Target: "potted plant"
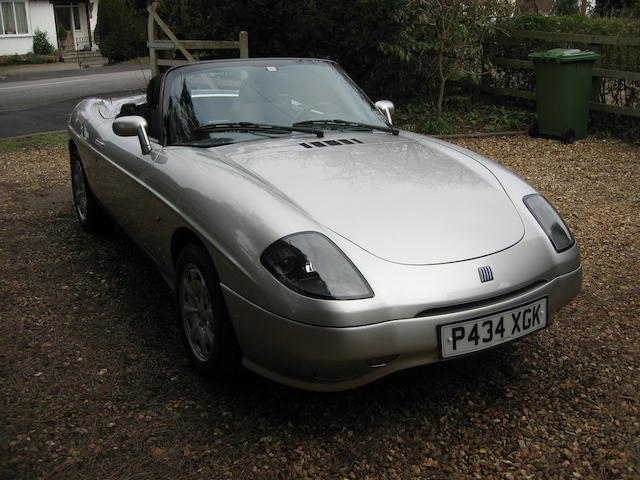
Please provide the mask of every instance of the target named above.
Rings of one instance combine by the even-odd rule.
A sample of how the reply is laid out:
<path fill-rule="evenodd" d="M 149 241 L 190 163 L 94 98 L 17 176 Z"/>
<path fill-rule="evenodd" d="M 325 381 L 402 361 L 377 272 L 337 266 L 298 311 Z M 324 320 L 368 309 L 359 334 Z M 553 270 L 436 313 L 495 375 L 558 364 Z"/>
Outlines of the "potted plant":
<path fill-rule="evenodd" d="M 58 24 L 57 30 L 57 34 L 59 46 L 60 49 L 63 50 L 66 48 L 67 38 L 67 31 L 62 24 Z"/>

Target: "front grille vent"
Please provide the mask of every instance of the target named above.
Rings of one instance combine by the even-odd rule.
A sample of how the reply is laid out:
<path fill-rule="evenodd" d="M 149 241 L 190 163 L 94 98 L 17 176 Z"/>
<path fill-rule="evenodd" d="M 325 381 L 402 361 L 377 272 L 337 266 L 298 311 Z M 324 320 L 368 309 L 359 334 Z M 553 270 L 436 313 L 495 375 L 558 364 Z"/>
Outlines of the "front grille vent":
<path fill-rule="evenodd" d="M 442 307 L 437 307 L 419 312 L 415 317 L 425 317 L 455 313 L 464 311 L 476 309 L 515 299 L 522 296 L 523 297 L 530 293 L 531 293 L 545 285 L 548 282 L 542 279 L 527 286 L 504 294 L 473 302 L 458 304 Z"/>
<path fill-rule="evenodd" d="M 357 139 L 353 138 L 351 139 L 330 140 L 322 141 L 316 141 L 304 143 L 300 143 L 301 146 L 307 149 L 316 148 L 316 147 L 320 148 L 330 146 L 337 146 L 357 144 L 362 144 L 363 142 Z"/>

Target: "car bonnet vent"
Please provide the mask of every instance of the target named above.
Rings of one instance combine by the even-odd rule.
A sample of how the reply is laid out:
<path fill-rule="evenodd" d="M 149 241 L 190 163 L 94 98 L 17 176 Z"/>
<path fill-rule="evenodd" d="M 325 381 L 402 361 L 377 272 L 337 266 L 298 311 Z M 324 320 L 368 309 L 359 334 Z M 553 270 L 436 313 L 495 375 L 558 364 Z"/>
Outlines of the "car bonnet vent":
<path fill-rule="evenodd" d="M 322 141 L 317 141 L 302 143 L 300 143 L 301 146 L 307 149 L 328 147 L 329 146 L 337 146 L 357 144 L 362 144 L 363 142 L 357 139 L 353 138 L 351 139 L 330 140 Z"/>

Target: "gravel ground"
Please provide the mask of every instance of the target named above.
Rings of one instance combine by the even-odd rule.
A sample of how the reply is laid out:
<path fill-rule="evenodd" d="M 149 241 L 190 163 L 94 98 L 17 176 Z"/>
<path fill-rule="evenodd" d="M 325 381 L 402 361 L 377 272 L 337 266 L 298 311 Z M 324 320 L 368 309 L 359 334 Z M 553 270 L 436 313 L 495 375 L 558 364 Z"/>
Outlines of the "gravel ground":
<path fill-rule="evenodd" d="M 287 479 L 474 479 L 625 479 L 640 478 L 639 357 L 639 276 L 640 147 L 603 139 L 589 139 L 567 146 L 556 141 L 519 137 L 457 140 L 509 166 L 546 194 L 563 214 L 581 244 L 585 274 L 583 294 L 561 312 L 551 329 L 479 356 L 401 372 L 357 390 L 335 394 L 298 392 L 247 373 L 234 383 L 214 383 L 197 376 L 186 361 L 177 338 L 170 292 L 143 254 L 118 232 L 92 237 L 78 227 L 71 208 L 66 153 L 63 147 L 38 147 L 0 156 L 0 269 L 0 479 L 73 478 L 94 479 L 222 479 L 226 478 Z"/>

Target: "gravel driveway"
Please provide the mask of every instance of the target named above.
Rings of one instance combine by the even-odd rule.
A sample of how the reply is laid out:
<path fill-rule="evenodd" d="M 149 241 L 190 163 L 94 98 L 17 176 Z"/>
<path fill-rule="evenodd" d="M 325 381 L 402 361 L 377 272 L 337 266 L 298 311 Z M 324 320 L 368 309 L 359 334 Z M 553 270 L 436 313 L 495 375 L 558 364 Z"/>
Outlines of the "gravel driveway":
<path fill-rule="evenodd" d="M 296 479 L 319 478 L 352 479 L 576 479 L 640 479 L 640 349 L 639 290 L 640 147 L 603 139 L 589 139 L 567 146 L 556 141 L 521 137 L 458 140 L 459 143 L 489 155 L 518 172 L 551 199 L 568 221 L 582 248 L 585 276 L 583 293 L 559 314 L 555 325 L 539 334 L 480 356 L 405 371 L 356 390 L 333 395 L 294 391 L 248 373 L 234 383 L 216 383 L 199 378 L 188 365 L 178 341 L 170 292 L 145 256 L 118 231 L 94 238 L 79 229 L 71 208 L 65 147 L 36 147 L 0 157 L 0 478 L 165 479 Z"/>

